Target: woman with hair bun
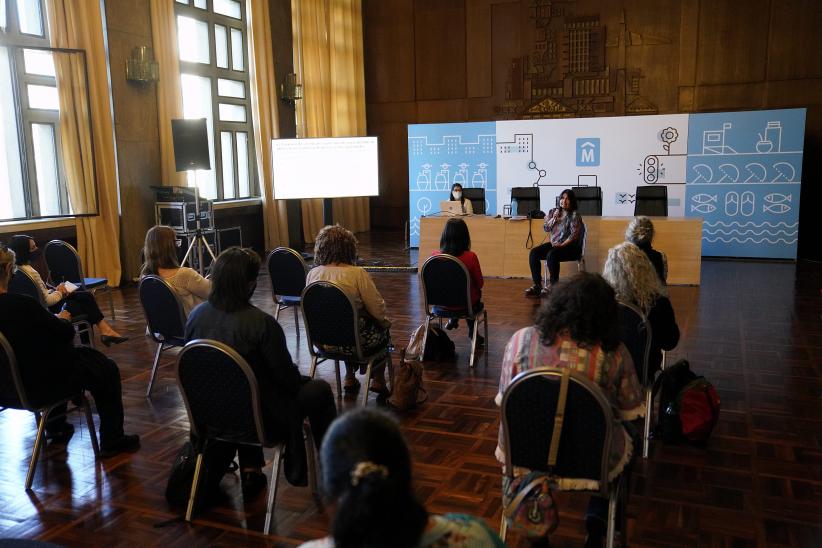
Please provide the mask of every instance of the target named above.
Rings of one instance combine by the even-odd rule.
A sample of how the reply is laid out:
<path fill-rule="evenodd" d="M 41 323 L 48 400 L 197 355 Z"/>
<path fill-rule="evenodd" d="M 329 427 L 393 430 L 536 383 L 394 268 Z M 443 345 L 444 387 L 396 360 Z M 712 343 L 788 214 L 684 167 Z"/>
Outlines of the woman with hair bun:
<path fill-rule="evenodd" d="M 414 496 L 411 479 L 411 460 L 407 446 L 396 421 L 386 413 L 371 409 L 361 409 L 343 415 L 333 422 L 323 441 L 321 455 L 324 494 L 332 501 L 331 536 L 303 544 L 303 548 L 350 548 L 381 547 L 404 548 L 446 547 L 503 547 L 499 537 L 477 518 L 461 514 L 430 515 Z"/>
<path fill-rule="evenodd" d="M 625 233 L 625 240 L 632 243 L 641 249 L 652 263 L 663 285 L 667 284 L 666 283 L 668 271 L 667 259 L 664 252 L 659 251 L 652 248 L 652 244 L 655 233 L 653 223 L 648 217 L 643 216 L 639 216 L 634 218 L 628 226 Z"/>

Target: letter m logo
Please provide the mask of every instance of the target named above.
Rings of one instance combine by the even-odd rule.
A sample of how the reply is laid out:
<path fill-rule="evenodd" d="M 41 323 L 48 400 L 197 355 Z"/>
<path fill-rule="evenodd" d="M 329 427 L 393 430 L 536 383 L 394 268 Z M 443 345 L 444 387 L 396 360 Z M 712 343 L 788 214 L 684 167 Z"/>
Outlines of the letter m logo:
<path fill-rule="evenodd" d="M 578 138 L 576 141 L 576 166 L 600 166 L 600 138 Z"/>

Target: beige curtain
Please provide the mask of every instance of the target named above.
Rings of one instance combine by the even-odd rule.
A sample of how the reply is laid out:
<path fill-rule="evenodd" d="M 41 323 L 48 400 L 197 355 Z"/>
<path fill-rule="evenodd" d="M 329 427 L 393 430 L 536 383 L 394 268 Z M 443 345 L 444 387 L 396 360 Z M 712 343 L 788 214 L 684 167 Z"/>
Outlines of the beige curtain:
<path fill-rule="evenodd" d="M 186 172 L 176 172 L 171 124 L 171 120 L 182 117 L 182 103 L 179 60 L 176 25 L 173 0 L 150 0 L 152 38 L 154 54 L 159 66 L 159 79 L 157 86 L 158 119 L 160 142 L 160 154 L 162 185 L 187 186 Z"/>
<path fill-rule="evenodd" d="M 295 69 L 303 86 L 303 100 L 298 102 L 297 118 L 298 136 L 303 137 L 363 136 L 366 132 L 361 0 L 292 0 Z M 355 232 L 367 231 L 370 227 L 369 200 L 364 198 L 334 199 L 334 221 Z M 302 208 L 304 238 L 310 242 L 322 226 L 322 200 L 303 200 Z"/>
<path fill-rule="evenodd" d="M 278 105 L 268 0 L 247 0 L 247 11 L 249 19 L 249 45 L 251 93 L 257 168 L 263 207 L 266 248 L 270 250 L 281 245 L 288 245 L 288 232 L 286 206 L 284 201 L 274 200 L 270 185 L 272 178 L 271 140 L 278 137 L 278 124 L 277 109 Z"/>
<path fill-rule="evenodd" d="M 47 7 L 51 37 L 55 47 L 82 49 L 86 51 L 92 128 L 94 139 L 92 152 L 96 166 L 97 187 L 99 194 L 99 217 L 76 219 L 78 248 L 86 276 L 105 277 L 113 287 L 119 285 L 121 276 L 119 245 L 120 232 L 117 187 L 117 179 L 112 116 L 103 25 L 99 2 L 78 2 L 71 0 L 48 0 Z M 70 197 L 74 195 L 80 197 L 87 193 L 88 178 L 81 174 L 88 164 L 88 152 L 81 147 L 63 149 L 65 165 L 74 171 L 67 173 Z M 80 129 L 87 118 L 75 113 L 75 136 L 89 128 Z M 66 113 L 67 122 L 71 130 L 71 116 Z"/>

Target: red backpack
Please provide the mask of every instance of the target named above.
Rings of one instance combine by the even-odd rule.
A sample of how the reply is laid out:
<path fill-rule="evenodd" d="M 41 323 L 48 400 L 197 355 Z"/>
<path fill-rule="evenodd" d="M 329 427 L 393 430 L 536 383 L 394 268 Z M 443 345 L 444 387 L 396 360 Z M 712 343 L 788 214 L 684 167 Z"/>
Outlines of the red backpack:
<path fill-rule="evenodd" d="M 720 408 L 720 399 L 713 385 L 703 377 L 699 377 L 687 384 L 680 392 L 676 401 L 676 405 L 681 425 L 682 436 L 691 441 L 700 442 L 707 440 L 718 421 Z"/>

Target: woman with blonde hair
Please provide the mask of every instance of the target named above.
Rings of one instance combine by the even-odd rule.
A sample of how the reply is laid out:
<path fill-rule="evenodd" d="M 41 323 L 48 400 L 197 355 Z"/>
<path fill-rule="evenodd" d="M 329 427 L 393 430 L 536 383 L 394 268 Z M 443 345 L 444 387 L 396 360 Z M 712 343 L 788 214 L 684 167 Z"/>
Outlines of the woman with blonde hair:
<path fill-rule="evenodd" d="M 666 283 L 668 270 L 667 259 L 664 252 L 659 251 L 652 248 L 652 244 L 655 233 L 653 223 L 648 217 L 643 216 L 639 216 L 634 218 L 628 226 L 625 233 L 625 240 L 634 244 L 642 250 L 651 262 L 664 286 Z"/>
<path fill-rule="evenodd" d="M 322 227 L 316 238 L 314 252 L 314 267 L 309 271 L 306 282 L 308 284 L 318 281 L 327 281 L 337 284 L 353 300 L 359 311 L 359 322 L 358 329 L 363 345 L 363 352 L 367 354 L 388 346 L 390 342 L 389 328 L 391 323 L 386 317 L 386 306 L 370 275 L 363 268 L 356 265 L 358 251 L 357 247 L 358 243 L 352 232 L 339 225 Z M 355 376 L 356 367 L 354 363 L 346 361 L 346 372 L 343 390 L 348 393 L 356 393 L 361 385 Z M 385 381 L 385 368 L 381 367 L 372 378 L 370 390 L 385 397 L 388 393 Z M 354 355 L 356 351 L 352 349 L 342 349 L 343 353 Z"/>
<path fill-rule="evenodd" d="M 144 246 L 145 263 L 142 268 L 141 276 L 152 275 L 159 276 L 171 286 L 180 298 L 186 316 L 199 304 L 207 300 L 211 289 L 211 282 L 203 277 L 193 269 L 180 266 L 177 251 L 177 235 L 170 227 L 157 225 L 147 231 Z"/>
<path fill-rule="evenodd" d="M 624 242 L 609 250 L 604 269 L 603 276 L 614 289 L 618 300 L 638 307 L 650 322 L 652 331 L 652 339 L 648 373 L 650 379 L 659 370 L 662 360 L 662 350 L 670 350 L 676 347 L 680 334 L 667 290 L 661 281 L 656 270 L 644 252 L 637 246 L 629 242 Z"/>

